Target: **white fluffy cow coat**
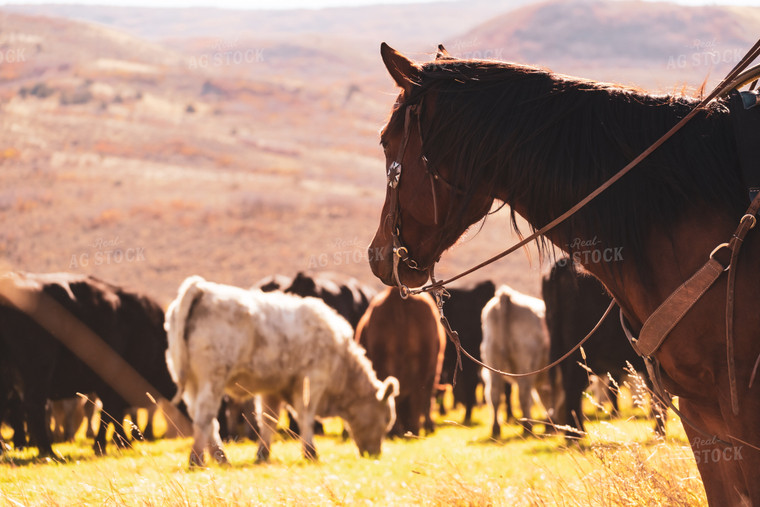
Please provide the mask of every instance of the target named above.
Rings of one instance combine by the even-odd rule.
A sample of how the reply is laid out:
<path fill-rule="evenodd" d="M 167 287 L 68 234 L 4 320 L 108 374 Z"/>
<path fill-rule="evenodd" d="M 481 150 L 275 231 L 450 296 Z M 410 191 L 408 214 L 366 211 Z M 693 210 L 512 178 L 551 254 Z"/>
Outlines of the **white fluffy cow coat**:
<path fill-rule="evenodd" d="M 353 330 L 347 322 L 323 302 L 315 298 L 302 298 L 278 292 L 267 293 L 208 282 L 194 275 L 184 281 L 176 298 L 168 308 L 166 318 L 168 337 L 167 361 L 169 370 L 179 389 L 174 401 L 185 400 L 194 426 L 194 443 L 190 458 L 191 465 L 203 465 L 203 450 L 208 450 L 220 464 L 227 461 L 219 436 L 216 415 L 225 392 L 235 399 L 246 399 L 257 393 L 265 394 L 270 403 L 279 397 L 289 403 L 298 415 L 306 458 L 317 458 L 313 440 L 314 416 L 339 416 L 344 419 L 361 453 L 379 454 L 382 440 L 395 420 L 394 397 L 398 391 L 398 382 L 392 377 L 379 382 L 362 348 L 353 342 Z M 258 451 L 258 459 L 268 459 L 273 427 L 271 421 L 259 420 L 262 436 Z"/>
<path fill-rule="evenodd" d="M 521 293 L 503 284 L 494 297 L 487 303 L 482 312 L 483 340 L 481 344 L 481 356 L 484 363 L 497 369 L 512 373 L 525 373 L 537 370 L 547 365 L 549 360 L 549 340 L 544 321 L 545 306 L 542 300 Z M 549 375 L 543 374 L 518 378 L 503 377 L 484 369 L 485 392 L 493 414 L 492 437 L 500 438 L 500 427 L 498 416 L 501 395 L 504 391 L 506 380 L 518 386 L 520 404 L 523 416 L 522 423 L 527 433 L 533 428 L 530 420 L 535 390 L 537 390 L 550 418 L 559 407 L 555 396 L 559 396 L 561 389 L 553 389 L 549 382 Z"/>

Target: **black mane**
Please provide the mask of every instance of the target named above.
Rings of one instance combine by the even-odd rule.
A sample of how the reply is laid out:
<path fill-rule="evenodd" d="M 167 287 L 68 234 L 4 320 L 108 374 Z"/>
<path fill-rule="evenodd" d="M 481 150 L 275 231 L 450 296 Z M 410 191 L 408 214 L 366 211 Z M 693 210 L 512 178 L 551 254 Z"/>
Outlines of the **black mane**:
<path fill-rule="evenodd" d="M 420 80 L 392 115 L 388 128 L 402 128 L 404 106 L 417 103 L 432 92 L 435 113 L 425 100 L 421 121 L 424 152 L 431 168 L 445 166 L 454 171 L 451 180 L 469 191 L 455 209 L 464 210 L 477 185 L 507 189 L 507 202 L 519 202 L 527 207 L 526 219 L 538 229 L 573 206 L 655 141 L 696 105 L 695 99 L 650 95 L 636 89 L 561 76 L 538 68 L 491 61 L 446 59 L 423 65 Z M 688 213 L 698 209 L 719 209 L 740 217 L 749 201 L 740 177 L 727 106 L 717 101 L 701 112 L 677 134 L 631 172 L 557 229 L 565 244 L 580 236 L 583 241 L 598 236 L 611 246 L 622 247 L 627 257 L 640 264 L 643 259 L 643 243 L 653 225 L 667 232 Z M 449 219 L 462 221 L 464 217 L 452 208 Z M 512 225 L 519 232 L 512 210 Z M 545 252 L 547 245 L 544 241 L 538 246 Z"/>

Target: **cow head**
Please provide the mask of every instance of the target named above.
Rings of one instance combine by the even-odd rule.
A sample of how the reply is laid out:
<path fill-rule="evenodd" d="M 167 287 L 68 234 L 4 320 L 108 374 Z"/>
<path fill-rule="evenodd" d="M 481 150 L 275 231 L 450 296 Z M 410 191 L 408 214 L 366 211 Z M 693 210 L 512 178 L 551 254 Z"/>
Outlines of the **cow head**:
<path fill-rule="evenodd" d="M 382 441 L 384 437 L 394 424 L 396 415 L 395 408 L 395 398 L 399 393 L 399 381 L 394 377 L 388 377 L 378 386 L 377 395 L 374 399 L 369 397 L 354 405 L 350 411 L 350 417 L 347 421 L 350 432 L 362 456 L 367 455 L 371 457 L 376 457 L 380 455 Z"/>

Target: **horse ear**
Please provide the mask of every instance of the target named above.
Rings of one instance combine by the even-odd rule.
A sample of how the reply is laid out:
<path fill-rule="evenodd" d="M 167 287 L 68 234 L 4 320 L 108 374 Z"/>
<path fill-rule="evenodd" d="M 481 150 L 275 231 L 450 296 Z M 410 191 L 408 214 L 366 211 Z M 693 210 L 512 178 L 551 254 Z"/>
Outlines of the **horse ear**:
<path fill-rule="evenodd" d="M 422 68 L 383 42 L 381 45 L 381 55 L 384 63 L 389 72 L 398 86 L 402 88 L 407 95 L 411 90 L 419 81 Z"/>
<path fill-rule="evenodd" d="M 452 58 L 451 56 L 442 44 L 439 44 L 438 47 L 436 55 L 436 60 L 447 59 Z"/>
<path fill-rule="evenodd" d="M 383 386 L 378 394 L 378 399 L 383 402 L 387 401 L 392 395 L 394 397 L 399 395 L 400 389 L 399 382 L 394 376 L 389 376 L 383 382 Z"/>

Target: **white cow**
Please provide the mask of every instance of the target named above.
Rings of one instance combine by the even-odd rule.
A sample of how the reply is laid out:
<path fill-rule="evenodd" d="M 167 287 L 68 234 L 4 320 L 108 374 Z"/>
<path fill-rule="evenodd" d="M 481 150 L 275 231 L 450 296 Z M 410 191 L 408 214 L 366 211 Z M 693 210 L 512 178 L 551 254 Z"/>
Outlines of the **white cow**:
<path fill-rule="evenodd" d="M 549 340 L 544 321 L 545 306 L 542 300 L 521 293 L 503 284 L 498 290 L 495 296 L 487 303 L 482 312 L 483 340 L 481 344 L 481 358 L 484 363 L 499 370 L 514 373 L 525 373 L 537 370 L 548 364 L 549 358 Z M 534 391 L 538 390 L 539 396 L 546 409 L 550 420 L 559 408 L 561 392 L 559 379 L 555 377 L 554 390 L 549 381 L 549 375 L 545 373 L 528 377 L 514 378 L 506 377 L 506 381 L 518 386 L 520 404 L 524 419 L 522 423 L 527 434 L 533 429 L 530 420 L 534 396 Z M 498 410 L 502 393 L 505 387 L 505 378 L 484 369 L 485 393 L 493 412 L 492 437 L 500 438 L 500 426 L 498 418 Z"/>
<path fill-rule="evenodd" d="M 361 454 L 379 455 L 383 438 L 395 420 L 394 396 L 398 394 L 398 382 L 393 376 L 380 383 L 362 348 L 354 343 L 352 327 L 324 302 L 315 298 L 303 298 L 278 292 L 266 293 L 208 282 L 196 275 L 183 281 L 176 299 L 168 307 L 165 326 L 168 333 L 167 365 L 178 387 L 175 403 L 184 398 L 194 425 L 194 443 L 190 458 L 190 465 L 204 465 L 203 451 L 208 450 L 220 464 L 227 461 L 219 436 L 219 426 L 216 417 L 224 393 L 238 400 L 246 399 L 257 393 L 266 394 L 271 404 L 272 396 L 284 399 L 297 412 L 305 458 L 316 459 L 313 437 L 314 416 L 339 416 L 344 419 Z M 260 460 L 268 459 L 273 429 L 271 421 L 259 420 L 262 433 L 257 455 Z"/>

